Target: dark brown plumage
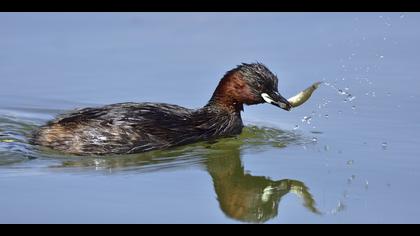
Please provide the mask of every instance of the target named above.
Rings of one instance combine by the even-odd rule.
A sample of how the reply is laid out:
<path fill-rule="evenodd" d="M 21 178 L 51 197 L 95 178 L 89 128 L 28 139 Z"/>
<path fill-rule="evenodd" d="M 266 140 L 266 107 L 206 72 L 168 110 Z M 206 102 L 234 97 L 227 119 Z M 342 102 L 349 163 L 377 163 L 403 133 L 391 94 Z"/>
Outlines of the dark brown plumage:
<path fill-rule="evenodd" d="M 243 109 L 243 104 L 251 105 L 265 102 L 260 95 L 265 92 L 275 101 L 277 106 L 282 105 L 286 110 L 290 110 L 290 105 L 277 91 L 278 78 L 263 65 L 259 63 L 243 64 L 225 74 L 207 105 L 202 108 L 195 110 L 164 103 L 122 103 L 109 105 L 97 108 L 85 108 L 63 115 L 55 120 L 50 122 L 35 132 L 32 141 L 35 144 L 70 153 L 82 155 L 95 155 L 129 153 L 136 153 L 182 145 L 195 142 L 240 134 L 242 130 L 243 125 L 240 113 Z"/>

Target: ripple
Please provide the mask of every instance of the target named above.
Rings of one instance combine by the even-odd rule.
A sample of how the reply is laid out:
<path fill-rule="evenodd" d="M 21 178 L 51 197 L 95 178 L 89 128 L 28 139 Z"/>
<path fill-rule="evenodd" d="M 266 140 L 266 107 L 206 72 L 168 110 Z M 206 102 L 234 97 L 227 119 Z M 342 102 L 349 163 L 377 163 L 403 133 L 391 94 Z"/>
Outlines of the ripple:
<path fill-rule="evenodd" d="M 218 155 L 224 152 L 228 155 L 233 150 L 243 150 L 255 152 L 260 152 L 272 148 L 283 148 L 290 145 L 297 145 L 310 142 L 310 140 L 295 132 L 287 131 L 264 126 L 250 125 L 246 126 L 241 134 L 235 137 L 207 141 L 165 150 L 160 150 L 137 154 L 107 156 L 103 157 L 84 157 L 71 155 L 40 147 L 35 147 L 29 144 L 29 138 L 31 134 L 41 124 L 36 119 L 32 120 L 25 118 L 8 115 L 0 115 L 0 166 L 11 166 L 22 165 L 31 160 L 36 159 L 45 164 L 43 167 L 54 170 L 63 169 L 73 170 L 77 169 L 102 170 L 116 169 L 123 170 L 159 171 L 165 169 L 181 168 L 187 166 L 191 166 L 198 165 L 216 154 Z M 35 112 L 32 110 L 21 110 L 26 113 Z M 31 164 L 29 163 L 24 165 L 30 168 Z M 42 112 L 42 110 L 37 110 L 37 112 Z"/>

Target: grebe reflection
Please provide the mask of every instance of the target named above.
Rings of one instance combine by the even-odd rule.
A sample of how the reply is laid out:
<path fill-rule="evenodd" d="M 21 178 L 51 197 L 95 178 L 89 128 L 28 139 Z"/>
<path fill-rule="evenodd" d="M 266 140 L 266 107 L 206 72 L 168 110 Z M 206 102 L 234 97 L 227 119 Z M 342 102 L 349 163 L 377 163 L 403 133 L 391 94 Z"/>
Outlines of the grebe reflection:
<path fill-rule="evenodd" d="M 262 147 L 281 148 L 291 143 L 299 142 L 299 137 L 292 133 L 270 128 L 260 128 L 247 126 L 240 137 L 222 139 L 212 143 L 205 142 L 171 150 L 145 153 L 133 155 L 108 158 L 89 159 L 82 158 L 78 161 L 71 161 L 63 162 L 63 166 L 70 167 L 91 166 L 96 160 L 100 160 L 100 167 L 134 171 L 160 171 L 164 169 L 176 168 L 196 164 L 203 165 L 211 177 L 220 208 L 227 217 L 244 222 L 262 223 L 277 216 L 280 202 L 283 196 L 291 193 L 302 199 L 303 205 L 307 210 L 316 214 L 321 214 L 316 207 L 315 200 L 304 183 L 298 180 L 290 179 L 272 180 L 268 177 L 262 176 L 254 176 L 246 172 L 241 157 L 247 151 L 255 151 L 259 152 Z"/>

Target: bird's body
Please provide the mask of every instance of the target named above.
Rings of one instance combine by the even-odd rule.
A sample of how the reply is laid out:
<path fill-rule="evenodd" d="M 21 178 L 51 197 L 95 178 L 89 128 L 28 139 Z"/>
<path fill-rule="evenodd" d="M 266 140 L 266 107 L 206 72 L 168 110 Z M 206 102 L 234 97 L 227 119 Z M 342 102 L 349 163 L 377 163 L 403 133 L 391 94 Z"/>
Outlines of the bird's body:
<path fill-rule="evenodd" d="M 112 154 L 135 153 L 167 148 L 201 141 L 236 135 L 241 133 L 243 126 L 241 116 L 243 109 L 243 104 L 250 105 L 267 102 L 290 111 L 291 105 L 277 91 L 277 77 L 261 64 L 255 63 L 253 64 L 243 64 L 228 72 L 224 75 L 208 103 L 204 107 L 197 109 L 190 109 L 175 105 L 163 103 L 119 103 L 96 108 L 84 108 L 61 116 L 43 126 L 35 132 L 32 140 L 34 144 L 73 154 L 84 155 L 97 155 Z"/>
<path fill-rule="evenodd" d="M 64 115 L 49 123 L 37 131 L 35 135 L 36 144 L 49 147 L 58 150 L 76 154 L 100 154 L 123 153 L 134 153 L 167 148 L 200 141 L 240 134 L 243 126 L 240 113 L 231 113 L 221 108 L 210 106 L 195 110 L 185 108 L 180 106 L 162 103 L 119 103 L 97 108 L 86 108 Z"/>

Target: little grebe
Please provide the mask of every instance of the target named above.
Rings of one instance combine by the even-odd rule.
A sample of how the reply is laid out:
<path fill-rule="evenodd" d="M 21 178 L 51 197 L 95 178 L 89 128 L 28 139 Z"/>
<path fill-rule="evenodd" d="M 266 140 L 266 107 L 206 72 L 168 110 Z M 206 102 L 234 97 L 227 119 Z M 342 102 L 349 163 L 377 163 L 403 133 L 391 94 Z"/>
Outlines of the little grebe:
<path fill-rule="evenodd" d="M 195 142 L 236 135 L 241 133 L 243 125 L 240 113 L 243 109 L 243 104 L 250 105 L 267 102 L 286 110 L 291 110 L 291 104 L 278 93 L 278 79 L 267 67 L 260 63 L 243 64 L 227 72 L 221 80 L 208 103 L 202 108 L 195 110 L 164 103 L 120 103 L 97 108 L 86 108 L 63 115 L 45 125 L 35 132 L 32 141 L 35 145 L 45 146 L 57 150 L 80 155 L 92 155 L 136 153 L 159 149 L 163 149 Z"/>

